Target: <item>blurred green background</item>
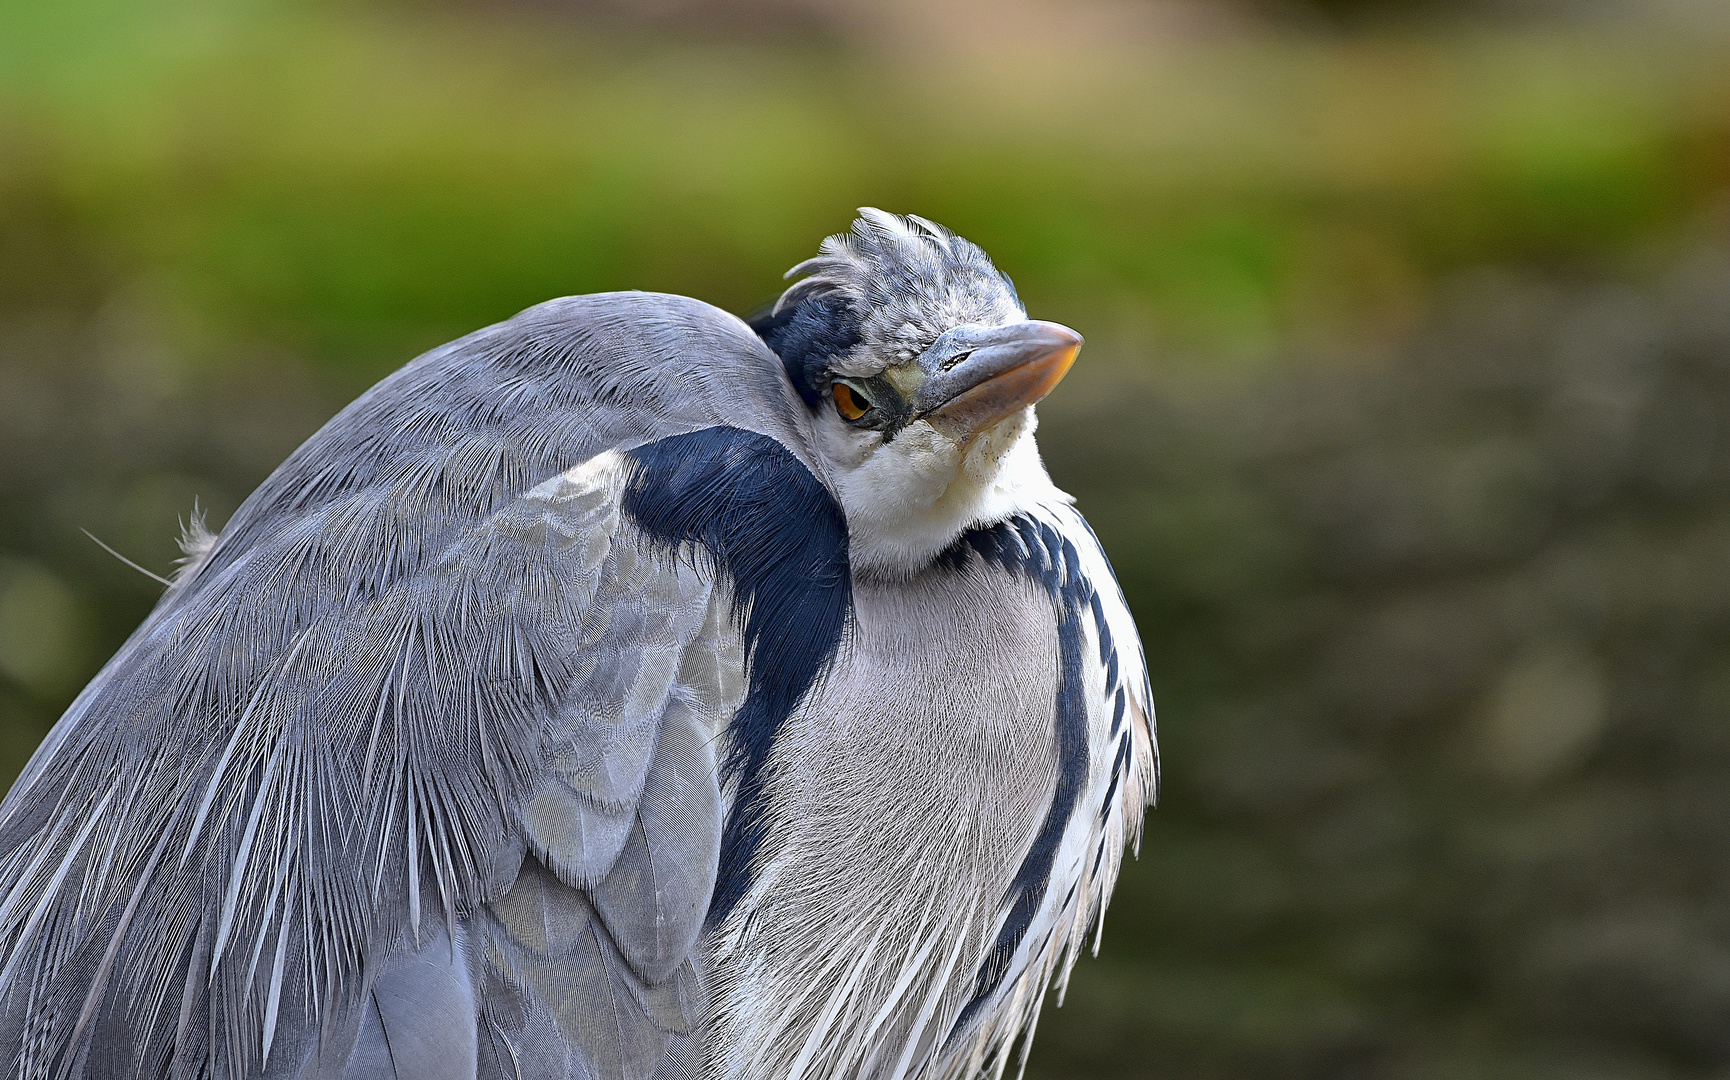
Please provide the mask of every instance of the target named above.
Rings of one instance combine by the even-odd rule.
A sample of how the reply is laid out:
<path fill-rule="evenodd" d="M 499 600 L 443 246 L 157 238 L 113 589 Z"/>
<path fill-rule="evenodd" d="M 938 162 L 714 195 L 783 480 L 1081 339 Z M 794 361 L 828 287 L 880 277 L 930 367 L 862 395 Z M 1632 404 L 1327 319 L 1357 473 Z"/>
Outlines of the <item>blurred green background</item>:
<path fill-rule="evenodd" d="M 66 704 L 156 600 L 159 588 L 85 540 L 83 528 L 160 574 L 195 500 L 218 525 L 283 456 L 358 391 L 420 350 L 555 295 L 619 288 L 667 289 L 748 311 L 862 203 L 933 217 L 981 243 L 1013 277 L 1030 310 L 1086 333 L 1084 361 L 1043 409 L 1042 445 L 1058 482 L 1078 495 L 1114 558 L 1148 646 L 1166 761 L 1166 792 L 1112 905 L 1103 957 L 1078 967 L 1065 1008 L 1046 1011 L 1029 1074 L 1040 1077 L 1662 1078 L 1730 1077 L 1730 8 L 1721 1 L 1061 0 L 378 0 L 340 4 L 255 0 L 18 0 L 0 9 L 0 773 L 9 780 Z"/>

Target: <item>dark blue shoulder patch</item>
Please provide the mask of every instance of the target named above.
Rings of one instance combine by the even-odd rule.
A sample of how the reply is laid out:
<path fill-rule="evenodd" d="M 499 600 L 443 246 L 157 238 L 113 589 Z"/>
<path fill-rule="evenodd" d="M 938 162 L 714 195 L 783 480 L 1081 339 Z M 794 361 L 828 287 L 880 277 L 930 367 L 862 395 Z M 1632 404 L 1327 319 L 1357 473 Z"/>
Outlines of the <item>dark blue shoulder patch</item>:
<path fill-rule="evenodd" d="M 837 653 L 852 600 L 847 528 L 842 511 L 828 491 L 796 457 L 770 437 L 738 429 L 717 427 L 659 440 L 626 454 L 636 467 L 622 499 L 623 512 L 651 537 L 670 546 L 697 544 L 732 581 L 734 614 L 742 629 L 748 669 L 747 694 L 733 721 L 730 750 L 722 765 L 724 782 L 737 782 L 735 804 L 723 831 L 718 880 L 708 915 L 711 925 L 724 919 L 749 888 L 754 861 L 765 836 L 765 766 L 779 729 Z"/>
<path fill-rule="evenodd" d="M 1029 850 L 1005 894 L 1008 916 L 978 972 L 973 996 L 961 1010 L 948 1038 L 951 1042 L 962 1033 L 1000 987 L 1046 895 L 1059 846 L 1087 780 L 1090 761 L 1087 712 L 1084 693 L 1082 613 L 1098 611 L 1094 588 L 1083 573 L 1077 549 L 1050 525 L 1022 514 L 993 526 L 969 531 L 938 559 L 941 565 L 960 570 L 972 556 L 1043 585 L 1057 607 L 1060 672 L 1054 719 L 1058 774 L 1051 804 Z"/>

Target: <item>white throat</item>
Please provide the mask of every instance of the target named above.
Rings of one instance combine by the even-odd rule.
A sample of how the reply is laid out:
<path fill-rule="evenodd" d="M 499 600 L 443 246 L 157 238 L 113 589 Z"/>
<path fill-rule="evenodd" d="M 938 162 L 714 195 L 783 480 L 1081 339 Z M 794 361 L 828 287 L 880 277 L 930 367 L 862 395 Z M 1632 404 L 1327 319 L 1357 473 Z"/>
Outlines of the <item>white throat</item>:
<path fill-rule="evenodd" d="M 888 443 L 880 446 L 875 438 L 861 444 L 841 423 L 817 423 L 817 439 L 849 525 L 850 558 L 855 572 L 872 577 L 908 577 L 920 571 L 970 527 L 994 523 L 1039 504 L 1072 501 L 1053 485 L 1039 456 L 1033 433 L 1037 422 L 1032 408 L 1025 409 L 977 436 L 964 450 L 921 419 L 905 427 Z"/>

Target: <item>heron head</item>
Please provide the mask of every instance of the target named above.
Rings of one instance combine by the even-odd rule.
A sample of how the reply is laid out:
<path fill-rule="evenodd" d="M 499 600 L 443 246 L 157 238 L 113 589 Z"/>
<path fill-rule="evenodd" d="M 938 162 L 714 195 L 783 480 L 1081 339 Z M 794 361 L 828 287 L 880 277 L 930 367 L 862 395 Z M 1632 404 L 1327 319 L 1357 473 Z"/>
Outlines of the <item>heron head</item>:
<path fill-rule="evenodd" d="M 1009 516 L 1023 501 L 1052 492 L 1033 442 L 1033 406 L 1059 382 L 1075 359 L 1083 339 L 1059 324 L 1028 319 L 1010 281 L 978 246 L 921 217 L 900 217 L 865 207 L 849 233 L 825 239 L 818 255 L 788 271 L 797 280 L 753 327 L 781 358 L 792 383 L 813 413 L 814 447 L 847 514 L 855 568 L 896 573 L 917 572 L 967 528 Z"/>

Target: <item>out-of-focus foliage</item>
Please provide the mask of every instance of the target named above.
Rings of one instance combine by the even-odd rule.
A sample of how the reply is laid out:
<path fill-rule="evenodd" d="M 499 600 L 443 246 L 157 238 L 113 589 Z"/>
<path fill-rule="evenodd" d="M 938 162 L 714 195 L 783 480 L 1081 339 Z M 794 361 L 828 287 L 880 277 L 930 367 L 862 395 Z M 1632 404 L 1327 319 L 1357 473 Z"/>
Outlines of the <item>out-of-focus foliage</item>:
<path fill-rule="evenodd" d="M 1098 973 L 1083 971 L 1068 1007 L 1048 1017 L 1036 1055 L 1055 1075 L 1511 1077 L 1672 1077 L 1721 1075 L 1730 1060 L 1730 692 L 1730 243 L 1690 254 L 1648 288 L 1481 273 L 1451 288 L 1434 323 L 1384 367 L 1285 373 L 1252 388 L 1201 400 L 1148 385 L 1051 416 L 1048 454 L 1113 550 L 1158 674 L 1168 781 L 1137 864 L 1126 871 Z"/>
<path fill-rule="evenodd" d="M 1679 218 L 1730 177 L 1730 49 L 1719 36 L 1673 37 L 1621 26 L 1334 39 L 1196 30 L 1184 40 L 1163 36 L 1152 5 L 956 5 L 954 17 L 912 17 L 932 5 L 888 4 L 908 18 L 878 26 L 857 47 L 770 38 L 768 44 L 585 32 L 521 10 L 354 10 L 226 0 L 23 3 L 0 30 L 0 191 L 47 251 L 6 261 L 10 297 L 39 297 L 72 240 L 120 280 L 147 279 L 188 336 L 176 349 L 216 358 L 264 340 L 370 378 L 396 362 L 405 343 L 428 344 L 556 294 L 629 285 L 685 291 L 740 309 L 773 295 L 775 276 L 862 202 L 918 209 L 984 241 L 1045 307 L 1085 311 L 1092 326 L 1212 350 L 1261 351 L 1292 332 L 1375 335 L 1405 325 L 1437 273 L 1490 260 L 1588 258 Z"/>
<path fill-rule="evenodd" d="M 1478 21 L 1416 22 L 1425 5 L 1363 3 L 1318 21 L 1293 3 L 980 3 L 590 0 L 577 18 L 551 5 L 290 5 L 277 0 L 27 0 L 0 10 L 0 773 L 13 774 L 63 707 L 152 605 L 160 588 L 82 537 L 82 527 L 158 574 L 172 568 L 174 524 L 201 503 L 217 525 L 282 457 L 360 388 L 421 349 L 554 295 L 631 286 L 689 293 L 743 312 L 776 293 L 780 274 L 865 203 L 931 215 L 981 242 L 1013 275 L 1031 310 L 1087 333 L 1085 360 L 1043 411 L 1047 459 L 1099 528 L 1144 629 L 1161 713 L 1167 788 L 1110 915 L 1103 960 L 1079 967 L 1067 1007 L 1047 1013 L 1030 1071 L 1043 1077 L 1706 1077 L 1730 1071 L 1730 891 L 1722 877 L 1730 786 L 1730 389 L 1730 34 L 1704 3 L 1480 3 Z"/>

